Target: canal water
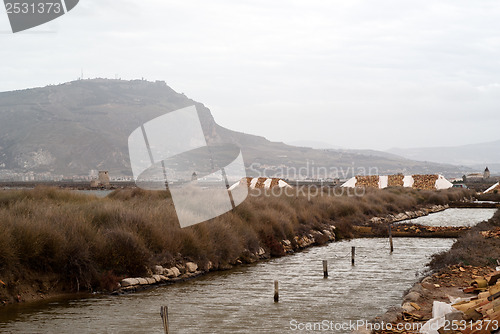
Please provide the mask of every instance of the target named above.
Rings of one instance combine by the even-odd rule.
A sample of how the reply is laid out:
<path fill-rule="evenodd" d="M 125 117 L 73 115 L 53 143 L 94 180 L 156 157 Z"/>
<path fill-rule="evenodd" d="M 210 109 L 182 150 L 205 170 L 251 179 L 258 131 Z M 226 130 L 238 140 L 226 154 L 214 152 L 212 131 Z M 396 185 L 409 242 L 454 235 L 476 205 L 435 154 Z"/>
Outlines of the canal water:
<path fill-rule="evenodd" d="M 114 191 L 112 190 L 74 190 L 74 192 L 76 192 L 80 194 L 93 195 L 97 197 L 102 198 L 106 197 L 108 195 Z"/>
<path fill-rule="evenodd" d="M 413 219 L 403 221 L 399 223 L 412 223 L 431 226 L 472 226 L 477 224 L 482 221 L 488 220 L 492 218 L 497 209 L 486 208 L 486 209 L 451 208 L 437 213 Z"/>
<path fill-rule="evenodd" d="M 403 293 L 422 276 L 432 254 L 448 250 L 455 240 L 449 239 L 394 238 L 394 253 L 390 254 L 388 239 L 374 238 L 336 242 L 320 247 L 315 247 L 293 255 L 236 268 L 223 272 L 211 273 L 197 279 L 124 296 L 99 296 L 78 300 L 57 301 L 36 306 L 21 305 L 16 308 L 0 309 L 0 333 L 163 333 L 159 310 L 162 305 L 169 306 L 170 333 L 290 333 L 301 324 L 324 322 L 335 328 L 350 321 L 369 320 L 384 313 L 390 306 L 400 305 Z M 280 303 L 274 303 L 273 297 L 273 280 L 280 280 Z M 323 279 L 322 260 L 328 260 L 329 278 Z M 351 265 L 351 246 L 356 246 L 356 266 Z M 474 223 L 484 220 L 483 215 L 471 218 Z M 469 211 L 456 211 L 454 218 L 464 213 L 469 216 Z M 344 330 L 332 330 L 336 333 L 349 332 Z M 428 217 L 439 217 L 439 213 Z"/>

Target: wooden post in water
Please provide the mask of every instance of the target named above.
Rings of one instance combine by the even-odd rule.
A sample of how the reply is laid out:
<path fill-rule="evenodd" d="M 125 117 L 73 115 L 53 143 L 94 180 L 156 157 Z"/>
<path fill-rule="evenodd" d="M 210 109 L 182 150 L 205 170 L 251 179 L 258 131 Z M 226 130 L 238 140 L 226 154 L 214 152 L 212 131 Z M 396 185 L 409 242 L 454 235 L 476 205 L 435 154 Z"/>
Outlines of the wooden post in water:
<path fill-rule="evenodd" d="M 161 306 L 160 313 L 162 319 L 164 331 L 165 334 L 169 334 L 169 330 L 168 315 L 168 306 Z"/>
<path fill-rule="evenodd" d="M 390 252 L 393 253 L 394 249 L 393 245 L 392 230 L 392 226 L 393 225 L 389 224 L 389 236 L 390 248 Z"/>
<path fill-rule="evenodd" d="M 356 265 L 355 264 L 355 246 L 352 246 L 351 254 L 351 258 L 352 266 Z"/>
<path fill-rule="evenodd" d="M 279 302 L 279 291 L 278 280 L 275 280 L 274 283 L 274 301 L 275 303 Z"/>
<path fill-rule="evenodd" d="M 327 260 L 323 260 L 323 268 L 324 278 L 328 278 L 328 264 Z"/>

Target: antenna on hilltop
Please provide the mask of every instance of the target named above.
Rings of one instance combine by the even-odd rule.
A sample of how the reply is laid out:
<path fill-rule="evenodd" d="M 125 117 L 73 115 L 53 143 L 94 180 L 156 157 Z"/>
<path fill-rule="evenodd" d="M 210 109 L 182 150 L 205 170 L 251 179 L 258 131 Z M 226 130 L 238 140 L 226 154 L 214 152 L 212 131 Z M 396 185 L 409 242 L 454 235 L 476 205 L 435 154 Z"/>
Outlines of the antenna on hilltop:
<path fill-rule="evenodd" d="M 83 76 L 83 67 L 81 70 L 81 75 L 80 79 L 83 80 L 84 79 Z"/>

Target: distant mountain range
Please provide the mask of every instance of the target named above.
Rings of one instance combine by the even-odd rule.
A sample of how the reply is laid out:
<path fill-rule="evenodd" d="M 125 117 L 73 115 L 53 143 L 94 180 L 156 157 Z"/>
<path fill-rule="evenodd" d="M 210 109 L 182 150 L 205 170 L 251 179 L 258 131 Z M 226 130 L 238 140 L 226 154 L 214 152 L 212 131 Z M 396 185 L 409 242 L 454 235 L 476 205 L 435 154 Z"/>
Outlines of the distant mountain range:
<path fill-rule="evenodd" d="M 481 173 L 487 166 L 492 173 L 500 174 L 500 140 L 490 142 L 452 147 L 415 148 L 394 148 L 387 151 L 410 159 L 440 163 L 450 163 L 456 165 L 461 165 L 470 167 Z"/>
<path fill-rule="evenodd" d="M 373 173 L 387 174 L 398 173 L 441 173 L 448 176 L 460 176 L 471 169 L 440 163 L 421 162 L 401 157 L 392 153 L 364 150 L 318 149 L 306 147 L 297 147 L 270 141 L 262 137 L 237 132 L 218 126 L 209 109 L 202 104 L 176 92 L 164 82 L 151 82 L 140 80 L 129 81 L 101 79 L 75 81 L 55 86 L 0 93 L 0 179 L 8 179 L 23 173 L 72 176 L 88 175 L 90 170 L 109 170 L 111 177 L 128 177 L 132 175 L 128 153 L 127 140 L 131 132 L 144 123 L 168 112 L 192 105 L 196 106 L 208 144 L 228 142 L 236 144 L 241 148 L 249 176 L 261 175 L 305 178 L 334 177 L 347 178 L 354 174 Z M 249 115 L 241 115 L 242 122 Z M 233 112 L 239 112 L 236 105 Z"/>
<path fill-rule="evenodd" d="M 292 141 L 286 142 L 287 145 L 299 147 L 307 147 L 317 149 L 342 149 L 342 147 L 333 145 L 329 143 L 320 141 L 306 140 L 294 140 L 296 141 Z"/>

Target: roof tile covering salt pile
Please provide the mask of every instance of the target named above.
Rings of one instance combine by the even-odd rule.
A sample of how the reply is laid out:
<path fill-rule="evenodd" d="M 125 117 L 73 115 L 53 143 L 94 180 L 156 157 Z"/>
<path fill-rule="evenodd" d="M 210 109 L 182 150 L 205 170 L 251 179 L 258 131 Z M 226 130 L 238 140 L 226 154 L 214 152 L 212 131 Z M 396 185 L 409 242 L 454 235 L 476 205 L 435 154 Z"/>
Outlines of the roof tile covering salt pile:
<path fill-rule="evenodd" d="M 388 187 L 401 186 L 401 187 L 404 186 L 404 180 L 403 182 L 404 176 L 405 175 L 399 174 L 397 175 L 389 175 L 388 178 Z"/>
<path fill-rule="evenodd" d="M 398 175 L 390 175 L 388 176 L 357 176 L 352 178 L 342 185 L 342 187 L 347 187 L 351 188 L 358 187 L 368 187 L 381 189 L 392 186 L 401 186 L 424 190 L 449 189 L 454 185 L 441 175 L 412 175 L 408 176 Z"/>
<path fill-rule="evenodd" d="M 436 189 L 436 182 L 439 178 L 438 175 L 414 175 L 412 176 L 414 181 L 413 188 L 417 189 L 428 190 L 432 190 Z"/>
<path fill-rule="evenodd" d="M 248 177 L 243 179 L 238 183 L 233 185 L 228 189 L 232 190 L 236 187 L 241 184 L 246 184 L 251 189 L 268 189 L 276 187 L 282 188 L 287 187 L 292 187 L 281 179 L 277 178 L 265 178 L 267 177 L 252 178 Z"/>
<path fill-rule="evenodd" d="M 500 239 L 500 228 L 496 228 L 496 229 L 485 231 L 480 232 L 481 235 L 486 238 L 493 238 Z"/>
<path fill-rule="evenodd" d="M 358 187 L 362 187 L 379 188 L 379 176 L 377 175 L 373 175 L 375 176 L 356 176 L 356 186 Z"/>
<path fill-rule="evenodd" d="M 253 183 L 253 187 L 252 188 L 260 189 L 265 188 L 265 183 L 267 180 L 267 178 L 261 177 L 257 178 L 255 178 L 256 182 L 254 183 L 251 181 L 250 182 L 251 186 Z M 248 183 L 248 178 L 247 180 L 247 185 Z"/>
<path fill-rule="evenodd" d="M 471 283 L 471 290 L 480 293 L 477 297 L 469 301 L 468 300 L 453 304 L 453 308 L 463 312 L 465 316 L 475 324 L 483 323 L 485 322 L 480 320 L 492 320 L 500 321 L 500 272 L 497 271 L 483 278 L 479 277 Z M 480 329 L 479 326 L 471 326 L 471 330 L 461 331 L 464 333 L 479 333 Z M 493 330 L 480 332 L 485 333 L 493 332 Z M 463 292 L 467 292 L 466 288 Z"/>
<path fill-rule="evenodd" d="M 470 284 L 471 286 L 462 290 L 466 293 L 478 293 L 477 296 L 469 298 L 458 298 L 453 303 L 449 304 L 439 301 L 434 301 L 432 313 L 433 317 L 422 326 L 420 330 L 421 334 L 444 333 L 485 334 L 496 333 L 498 330 L 498 324 L 500 320 L 500 272 L 497 271 L 485 276 L 475 276 L 475 278 Z M 451 279 L 467 270 L 459 266 L 459 268 L 453 268 L 452 274 L 444 274 Z M 450 328 L 455 325 L 454 330 L 447 329 L 449 323 Z M 459 324 L 465 324 L 463 327 Z"/>

